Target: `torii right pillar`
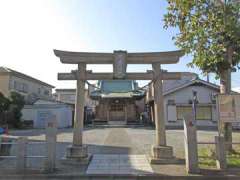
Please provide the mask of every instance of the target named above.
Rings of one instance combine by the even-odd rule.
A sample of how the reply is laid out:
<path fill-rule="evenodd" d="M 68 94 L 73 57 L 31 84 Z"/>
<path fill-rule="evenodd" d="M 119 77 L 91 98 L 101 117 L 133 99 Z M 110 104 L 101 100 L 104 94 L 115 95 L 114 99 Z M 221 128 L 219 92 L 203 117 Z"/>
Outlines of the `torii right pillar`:
<path fill-rule="evenodd" d="M 162 85 L 162 73 L 160 63 L 153 63 L 152 66 L 153 71 L 154 75 L 153 81 L 154 95 L 154 113 L 155 125 L 156 129 L 155 134 L 156 138 L 154 139 L 156 140 L 155 145 L 152 146 L 151 163 L 155 164 L 158 163 L 167 163 L 171 162 L 175 159 L 173 155 L 173 149 L 171 146 L 167 146 L 166 141 L 165 121 L 164 118 L 164 106 L 163 102 Z"/>

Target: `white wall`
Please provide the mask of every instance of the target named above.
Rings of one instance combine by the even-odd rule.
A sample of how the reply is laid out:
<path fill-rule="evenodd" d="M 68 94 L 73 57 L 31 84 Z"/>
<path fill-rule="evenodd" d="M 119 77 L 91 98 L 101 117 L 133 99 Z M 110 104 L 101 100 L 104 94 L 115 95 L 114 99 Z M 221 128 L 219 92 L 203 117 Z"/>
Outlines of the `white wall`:
<path fill-rule="evenodd" d="M 75 100 L 76 92 L 71 90 L 67 91 L 67 90 L 60 91 L 62 90 L 57 90 L 56 93 L 57 98 L 56 100 L 67 103 L 74 104 L 75 104 Z M 85 96 L 84 105 L 88 107 L 95 107 L 97 102 L 98 101 L 91 100 L 89 96 L 89 92 L 86 88 L 85 91 Z"/>
<path fill-rule="evenodd" d="M 58 127 L 59 128 L 71 127 L 72 125 L 72 110 L 70 106 L 60 105 L 56 106 L 56 105 L 35 105 L 31 106 L 25 106 L 22 111 L 23 117 L 22 115 L 22 120 L 32 120 L 34 128 L 45 128 L 45 126 L 50 115 L 55 115 L 57 119 Z"/>
<path fill-rule="evenodd" d="M 176 106 L 177 105 L 186 104 L 188 104 L 190 99 L 192 99 L 192 92 L 193 90 L 197 91 L 197 95 L 199 103 L 200 106 L 200 104 L 205 105 L 209 104 L 210 106 L 212 103 L 211 94 L 216 93 L 217 93 L 217 90 L 204 86 L 191 86 L 184 88 L 168 95 L 164 96 L 164 112 L 165 117 L 166 125 L 182 126 L 183 125 L 182 120 L 177 120 L 177 115 Z M 216 108 L 213 104 L 212 109 L 212 120 L 199 120 L 198 119 L 197 124 L 201 126 L 217 126 L 216 117 L 217 110 L 216 112 Z M 176 105 L 172 106 L 173 105 L 168 105 L 168 100 L 174 100 Z"/>

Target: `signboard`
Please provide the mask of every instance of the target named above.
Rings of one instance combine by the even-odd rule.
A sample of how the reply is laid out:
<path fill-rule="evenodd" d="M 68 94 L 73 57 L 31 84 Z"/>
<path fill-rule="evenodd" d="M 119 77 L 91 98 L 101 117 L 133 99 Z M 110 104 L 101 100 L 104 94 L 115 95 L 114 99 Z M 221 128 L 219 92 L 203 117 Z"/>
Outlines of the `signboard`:
<path fill-rule="evenodd" d="M 222 123 L 229 122 L 240 122 L 240 94 L 229 94 L 231 95 L 223 94 L 219 94 L 217 100 L 218 98 L 218 102 L 219 118 L 220 122 L 224 122 Z"/>
<path fill-rule="evenodd" d="M 49 110 L 39 110 L 37 113 L 37 119 L 36 126 L 39 128 L 45 128 L 46 126 L 46 124 L 51 116 L 51 111 Z"/>

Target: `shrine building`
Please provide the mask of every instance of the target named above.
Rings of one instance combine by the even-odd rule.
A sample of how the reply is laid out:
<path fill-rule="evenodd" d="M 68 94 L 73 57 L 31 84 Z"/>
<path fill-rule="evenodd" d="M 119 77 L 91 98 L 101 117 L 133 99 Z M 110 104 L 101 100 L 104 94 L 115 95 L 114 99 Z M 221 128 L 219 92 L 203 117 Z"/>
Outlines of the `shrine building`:
<path fill-rule="evenodd" d="M 136 81 L 130 80 L 99 80 L 98 83 L 98 89 L 90 93 L 90 98 L 98 101 L 98 105 L 96 106 L 95 113 L 95 122 L 104 122 L 116 124 L 116 123 L 125 124 L 131 122 L 135 122 L 139 120 L 139 116 L 144 110 L 144 101 L 145 91 L 139 89 Z"/>

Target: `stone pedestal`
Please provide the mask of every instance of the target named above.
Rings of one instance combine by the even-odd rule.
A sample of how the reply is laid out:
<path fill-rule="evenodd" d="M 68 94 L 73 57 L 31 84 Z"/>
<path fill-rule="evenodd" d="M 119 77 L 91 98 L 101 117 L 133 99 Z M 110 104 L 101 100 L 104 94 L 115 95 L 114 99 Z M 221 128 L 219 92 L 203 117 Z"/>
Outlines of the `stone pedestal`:
<path fill-rule="evenodd" d="M 87 150 L 87 146 L 86 145 L 76 146 L 72 145 L 74 146 L 70 145 L 72 146 L 68 146 L 67 149 L 66 154 L 66 158 L 84 158 L 88 156 Z"/>
<path fill-rule="evenodd" d="M 155 158 L 160 159 L 165 158 L 163 159 L 168 159 L 173 158 L 173 148 L 170 146 L 152 146 L 152 156 Z"/>
<path fill-rule="evenodd" d="M 152 145 L 152 150 L 150 159 L 150 163 L 153 164 L 169 164 L 178 163 L 178 161 L 173 155 L 173 148 L 170 146 L 160 146 L 154 145 L 153 147 Z"/>
<path fill-rule="evenodd" d="M 75 165 L 87 165 L 89 163 L 91 156 L 92 155 L 88 154 L 88 147 L 85 145 L 78 146 L 74 145 L 70 145 L 72 146 L 68 146 L 66 151 L 66 155 L 63 159 L 63 163 Z"/>

